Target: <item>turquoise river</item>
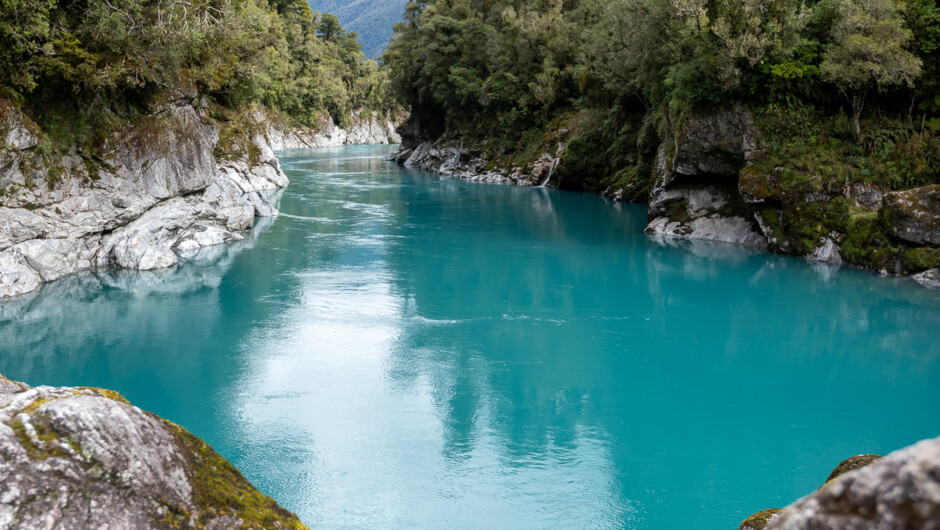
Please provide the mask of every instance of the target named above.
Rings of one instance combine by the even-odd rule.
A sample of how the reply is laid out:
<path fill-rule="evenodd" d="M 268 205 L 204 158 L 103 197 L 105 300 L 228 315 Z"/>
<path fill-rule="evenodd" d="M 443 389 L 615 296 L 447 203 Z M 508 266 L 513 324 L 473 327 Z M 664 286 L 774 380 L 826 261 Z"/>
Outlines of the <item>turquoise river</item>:
<path fill-rule="evenodd" d="M 732 529 L 752 511 L 784 505 L 818 487 L 838 461 L 857 453 L 885 453 L 940 433 L 940 294 L 903 279 L 823 266 L 728 245 L 658 241 L 644 235 L 645 207 L 608 201 L 596 195 L 471 183 L 402 169 L 383 160 L 390 146 L 286 152 L 281 160 L 291 182 L 280 197 L 281 218 L 261 221 L 244 242 L 206 250 L 170 271 L 85 273 L 45 286 L 38 294 L 0 304 L 0 374 L 33 384 L 100 386 L 118 390 L 137 405 L 184 426 L 213 445 L 252 481 L 311 526 L 327 528 L 571 528 Z"/>

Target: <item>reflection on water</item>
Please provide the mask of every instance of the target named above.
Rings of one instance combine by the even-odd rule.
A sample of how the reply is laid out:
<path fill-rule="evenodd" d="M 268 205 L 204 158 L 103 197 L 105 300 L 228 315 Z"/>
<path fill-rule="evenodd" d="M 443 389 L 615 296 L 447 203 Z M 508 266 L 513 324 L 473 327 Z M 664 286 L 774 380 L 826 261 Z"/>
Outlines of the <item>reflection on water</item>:
<path fill-rule="evenodd" d="M 235 462 L 249 478 L 312 525 L 334 528 L 387 527 L 528 527 L 729 528 L 757 509 L 784 504 L 818 486 L 839 459 L 862 452 L 884 452 L 939 433 L 940 348 L 935 339 L 940 307 L 937 295 L 905 281 L 817 265 L 722 244 L 648 239 L 643 207 L 607 202 L 598 197 L 547 190 L 478 185 L 399 169 L 381 160 L 384 147 L 297 151 L 281 159 L 292 183 L 281 199 L 282 216 L 266 231 L 260 225 L 247 242 L 216 248 L 168 272 L 84 274 L 46 286 L 35 296 L 0 305 L 0 373 L 32 382 L 105 386 L 121 390 L 135 403 L 190 428 Z"/>

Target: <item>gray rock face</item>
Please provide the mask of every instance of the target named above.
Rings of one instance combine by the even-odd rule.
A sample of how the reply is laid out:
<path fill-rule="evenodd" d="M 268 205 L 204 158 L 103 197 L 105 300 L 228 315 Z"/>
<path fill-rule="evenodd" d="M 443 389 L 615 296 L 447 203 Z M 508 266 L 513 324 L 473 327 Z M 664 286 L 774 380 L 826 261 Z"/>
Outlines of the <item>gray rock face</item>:
<path fill-rule="evenodd" d="M 928 186 L 897 192 L 888 193 L 885 197 L 885 207 L 887 211 L 892 235 L 902 240 L 918 245 L 940 245 L 940 183 Z"/>
<path fill-rule="evenodd" d="M 930 288 L 940 288 L 940 268 L 934 268 L 912 276 L 913 279 L 923 286 Z"/>
<path fill-rule="evenodd" d="M 398 162 L 406 167 L 437 173 L 446 176 L 479 182 L 528 186 L 543 186 L 548 184 L 548 180 L 558 161 L 558 153 L 545 153 L 523 166 L 502 166 L 498 164 L 494 167 L 488 161 L 484 152 L 467 146 L 456 140 L 441 139 L 435 142 L 423 142 L 412 148 L 404 145 L 389 156 L 389 160 Z"/>
<path fill-rule="evenodd" d="M 687 117 L 672 127 L 672 133 L 659 147 L 649 200 L 650 223 L 646 233 L 725 242 L 767 248 L 767 240 L 761 231 L 759 223 L 748 210 L 734 187 L 740 170 L 750 160 L 759 156 L 760 134 L 747 110 L 733 106 Z"/>
<path fill-rule="evenodd" d="M 231 465 L 184 430 L 130 405 L 115 393 L 96 389 L 39 387 L 33 388 L 0 378 L 0 497 L 0 529 L 151 528 L 158 527 L 253 528 L 304 528 L 296 517 L 253 488 Z M 260 508 L 264 516 L 245 513 L 238 503 L 219 503 L 217 494 L 215 504 L 208 503 L 204 490 L 207 473 L 217 474 L 237 498 Z"/>
<path fill-rule="evenodd" d="M 180 255 L 210 246 L 243 239 L 240 233 L 251 228 L 256 217 L 277 217 L 276 191 L 289 183 L 274 153 L 275 149 L 400 141 L 395 129 L 399 117 L 354 112 L 349 130 L 339 129 L 327 115 L 318 129 L 292 129 L 258 110 L 252 116 L 261 132 L 248 139 L 256 156 L 246 154 L 218 161 L 214 153 L 219 140 L 219 126 L 201 114 L 202 107 L 193 103 L 195 96 L 171 101 L 146 118 L 105 140 L 102 161 L 83 158 L 76 148 L 54 168 L 62 174 L 50 184 L 47 177 L 52 168 L 26 169 L 22 162 L 34 155 L 30 150 L 38 144 L 38 127 L 6 101 L 0 100 L 0 137 L 6 140 L 0 148 L 0 298 L 24 294 L 49 281 L 90 268 L 109 267 L 150 270 L 177 265 Z"/>
<path fill-rule="evenodd" d="M 346 129 L 341 128 L 327 115 L 321 116 L 316 128 L 276 126 L 269 127 L 267 134 L 269 145 L 275 150 L 283 150 L 305 148 L 334 147 L 348 145 L 395 144 L 402 142 L 396 128 L 408 115 L 381 115 L 375 112 L 357 111 L 352 113 L 350 126 Z"/>
<path fill-rule="evenodd" d="M 746 212 L 739 206 L 740 201 L 733 190 L 713 185 L 702 185 L 695 187 L 674 187 L 662 189 L 650 204 L 650 214 L 653 218 L 646 229 L 646 233 L 655 235 L 729 243 L 767 249 L 767 240 L 761 232 L 756 220 L 747 216 Z"/>
<path fill-rule="evenodd" d="M 818 529 L 836 530 L 863 529 L 922 529 L 927 530 L 940 528 L 940 438 L 924 441 L 893 453 L 871 465 L 842 475 L 819 490 L 797 501 L 778 514 L 766 528 L 775 530 Z"/>
<path fill-rule="evenodd" d="M 830 238 L 824 238 L 822 244 L 814 249 L 806 258 L 808 261 L 826 263 L 837 265 L 842 264 L 842 258 L 840 252 L 840 247 Z"/>

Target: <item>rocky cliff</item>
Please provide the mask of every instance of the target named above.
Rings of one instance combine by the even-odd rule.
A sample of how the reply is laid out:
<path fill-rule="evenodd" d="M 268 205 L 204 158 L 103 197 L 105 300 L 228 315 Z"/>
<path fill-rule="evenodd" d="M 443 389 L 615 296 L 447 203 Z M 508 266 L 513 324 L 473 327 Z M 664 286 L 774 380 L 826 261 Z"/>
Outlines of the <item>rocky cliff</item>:
<path fill-rule="evenodd" d="M 184 429 L 133 406 L 113 391 L 87 388 L 30 387 L 24 384 L 12 382 L 0 376 L 0 485 L 0 529 L 153 528 L 208 528 L 299 529 L 306 528 L 295 516 L 255 489 L 233 466 L 203 442 Z"/>
<path fill-rule="evenodd" d="M 803 257 L 810 261 L 862 267 L 886 274 L 908 274 L 924 286 L 940 288 L 940 184 L 895 191 L 858 175 L 836 178 L 789 166 L 785 157 L 771 155 L 762 127 L 749 109 L 734 105 L 664 114 L 649 178 L 639 174 L 641 163 L 619 177 L 617 185 L 597 190 L 612 198 L 643 198 L 649 203 L 649 224 L 645 231 L 658 237 L 706 240 L 738 244 Z M 582 155 L 570 152 L 569 130 L 548 131 L 538 146 L 519 153 L 501 150 L 486 140 L 468 140 L 466 135 L 448 132 L 431 141 L 414 118 L 401 127 L 402 145 L 390 158 L 404 165 L 470 180 L 533 186 L 557 184 L 552 174 L 557 165 L 560 173 L 570 172 L 568 159 Z"/>
<path fill-rule="evenodd" d="M 145 115 L 124 121 L 103 138 L 95 138 L 91 145 L 72 145 L 65 154 L 49 149 L 47 135 L 21 110 L 7 100 L 0 100 L 0 257 L 0 298 L 31 292 L 41 284 L 81 270 L 111 267 L 145 270 L 169 267 L 201 248 L 242 239 L 241 233 L 251 228 L 256 217 L 277 216 L 273 192 L 289 183 L 276 158 L 274 150 L 351 144 L 397 142 L 396 117 L 364 112 L 353 114 L 349 128 L 340 128 L 326 115 L 318 128 L 290 128 L 275 115 L 259 109 L 239 115 L 222 115 L 197 94 L 179 92 L 153 104 Z"/>
<path fill-rule="evenodd" d="M 892 530 L 940 528 L 940 438 L 924 441 L 893 453 L 884 458 L 874 455 L 859 455 L 842 462 L 830 475 L 822 487 L 783 509 L 768 509 L 748 517 L 741 525 L 739 530 L 787 530 L 820 529 L 835 530 L 868 529 Z"/>

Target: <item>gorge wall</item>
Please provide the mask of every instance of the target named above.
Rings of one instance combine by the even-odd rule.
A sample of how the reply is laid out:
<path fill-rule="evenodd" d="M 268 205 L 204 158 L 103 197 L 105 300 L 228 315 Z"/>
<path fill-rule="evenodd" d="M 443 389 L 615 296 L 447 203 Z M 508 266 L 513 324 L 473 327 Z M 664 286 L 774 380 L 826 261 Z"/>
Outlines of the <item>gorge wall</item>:
<path fill-rule="evenodd" d="M 144 116 L 129 120 L 90 146 L 72 145 L 65 156 L 49 155 L 45 134 L 16 104 L 0 99 L 0 256 L 0 298 L 31 292 L 42 284 L 85 269 L 114 267 L 147 271 L 172 266 L 201 248 L 242 239 L 241 233 L 253 227 L 256 217 L 277 216 L 277 190 L 289 183 L 276 158 L 274 150 L 354 144 L 394 143 L 400 141 L 395 129 L 398 117 L 363 111 L 353 113 L 348 128 L 341 128 L 327 115 L 320 117 L 318 127 L 290 127 L 279 116 L 260 107 L 235 115 L 227 114 L 221 117 L 199 93 L 177 90 L 150 107 Z"/>
<path fill-rule="evenodd" d="M 927 287 L 940 287 L 940 185 L 934 184 L 895 192 L 872 179 L 822 177 L 788 167 L 789 162 L 774 150 L 753 112 L 741 105 L 733 104 L 664 114 L 647 175 L 641 163 L 629 169 L 626 177 L 595 190 L 615 200 L 642 200 L 649 204 L 647 233 L 659 238 L 686 238 L 740 244 L 832 264 L 857 266 L 885 274 L 907 274 Z M 524 152 L 494 149 L 488 140 L 452 131 L 431 140 L 414 118 L 401 127 L 402 145 L 390 158 L 406 166 L 470 180 L 532 186 L 542 185 L 567 187 L 563 177 L 579 164 L 571 160 L 582 155 L 572 150 L 574 132 L 564 129 L 546 131 L 537 148 L 528 148 Z"/>

